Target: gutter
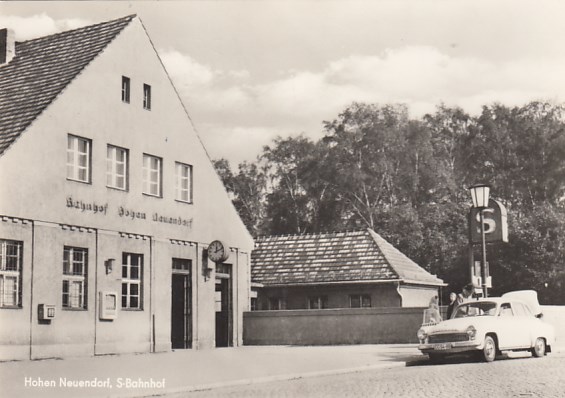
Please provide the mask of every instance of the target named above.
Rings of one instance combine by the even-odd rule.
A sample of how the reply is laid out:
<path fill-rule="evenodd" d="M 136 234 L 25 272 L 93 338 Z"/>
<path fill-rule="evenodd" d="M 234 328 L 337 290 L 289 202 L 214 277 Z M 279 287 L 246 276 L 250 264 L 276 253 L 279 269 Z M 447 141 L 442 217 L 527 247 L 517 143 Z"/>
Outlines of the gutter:
<path fill-rule="evenodd" d="M 447 286 L 448 284 L 441 282 L 431 282 L 415 281 L 403 279 L 392 279 L 384 280 L 367 280 L 345 281 L 328 281 L 316 282 L 294 283 L 275 283 L 277 284 L 252 282 L 252 286 L 259 287 L 294 287 L 309 286 L 332 285 L 339 285 L 368 284 L 386 284 L 396 282 L 399 288 L 401 284 L 412 284 L 428 286 Z"/>

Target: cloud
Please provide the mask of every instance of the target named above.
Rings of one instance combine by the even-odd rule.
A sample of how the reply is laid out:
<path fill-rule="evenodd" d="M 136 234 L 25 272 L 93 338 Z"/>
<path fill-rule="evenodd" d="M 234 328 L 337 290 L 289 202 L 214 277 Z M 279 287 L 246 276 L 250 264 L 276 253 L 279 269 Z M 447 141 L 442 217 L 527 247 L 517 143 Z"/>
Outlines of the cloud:
<path fill-rule="evenodd" d="M 459 106 L 471 113 L 478 113 L 483 105 L 499 102 L 510 106 L 523 104 L 533 100 L 548 98 L 560 101 L 565 97 L 565 82 L 561 77 L 561 71 L 565 69 L 565 59 L 516 59 L 503 62 L 468 56 L 452 56 L 430 46 L 408 46 L 388 50 L 376 55 L 353 55 L 329 62 L 320 71 L 304 70 L 279 71 L 275 78 L 267 82 L 253 83 L 253 76 L 241 71 L 215 70 L 175 51 L 165 52 L 164 61 L 176 84 L 181 86 L 181 94 L 189 103 L 189 111 L 198 124 L 200 120 L 214 144 L 231 148 L 220 155 L 238 152 L 238 159 L 245 153 L 249 161 L 258 154 L 262 146 L 268 144 L 277 135 L 286 136 L 303 132 L 312 139 L 320 138 L 322 121 L 333 119 L 352 102 L 388 103 L 407 103 L 414 118 L 433 111 L 441 102 L 449 106 Z"/>
<path fill-rule="evenodd" d="M 50 17 L 47 14 L 43 13 L 27 17 L 11 16 L 4 16 L 0 15 L 0 26 L 9 28 L 13 30 L 17 41 L 23 41 L 57 33 L 63 31 L 73 29 L 92 24 L 91 21 L 84 19 L 68 19 L 56 20 Z"/>
<path fill-rule="evenodd" d="M 352 54 L 342 58 L 329 60 L 318 69 L 301 68 L 302 60 L 297 59 L 295 69 L 267 71 L 260 82 L 247 70 L 232 70 L 206 64 L 173 48 L 159 50 L 160 57 L 201 133 L 214 147 L 225 147 L 217 155 L 252 161 L 262 148 L 278 135 L 287 136 L 304 132 L 309 138 L 316 139 L 323 134 L 322 121 L 335 119 L 351 102 L 386 103 L 406 103 L 414 118 L 433 111 L 439 103 L 460 107 L 473 114 L 479 113 L 483 105 L 498 102 L 509 106 L 520 105 L 532 100 L 549 99 L 558 102 L 565 99 L 565 80 L 561 78 L 565 65 L 565 55 L 539 56 L 516 55 L 514 59 L 451 54 L 432 46 L 406 46 L 388 49 L 376 54 Z M 28 17 L 0 16 L 0 25 L 14 29 L 17 40 L 25 40 L 87 25 L 93 22 L 83 19 L 54 19 L 43 13 Z"/>
<path fill-rule="evenodd" d="M 195 86 L 200 86 L 210 84 L 212 83 L 215 77 L 215 72 L 209 67 L 198 63 L 189 56 L 181 53 L 175 50 L 165 50 L 160 52 L 160 56 L 165 66 L 169 73 L 175 80 L 176 84 L 180 89 L 187 88 L 191 89 Z"/>
<path fill-rule="evenodd" d="M 253 161 L 262 151 L 263 146 L 268 144 L 279 135 L 289 136 L 286 131 L 282 131 L 275 127 L 267 125 L 241 126 L 232 126 L 225 124 L 211 124 L 207 123 L 201 125 L 199 129 L 202 140 L 210 155 L 214 159 L 225 158 L 229 160 L 233 168 L 243 161 Z"/>

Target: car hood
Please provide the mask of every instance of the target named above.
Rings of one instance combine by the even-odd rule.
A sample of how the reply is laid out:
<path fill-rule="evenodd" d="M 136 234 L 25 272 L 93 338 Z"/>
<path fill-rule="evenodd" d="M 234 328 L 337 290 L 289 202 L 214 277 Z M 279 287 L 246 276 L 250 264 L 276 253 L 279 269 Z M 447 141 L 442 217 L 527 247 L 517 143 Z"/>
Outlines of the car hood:
<path fill-rule="evenodd" d="M 427 329 L 428 334 L 439 333 L 461 332 L 465 332 L 467 328 L 472 325 L 479 330 L 483 325 L 494 322 L 493 321 L 497 318 L 493 316 L 469 316 L 471 317 L 456 318 L 443 321 L 435 325 L 431 326 Z"/>

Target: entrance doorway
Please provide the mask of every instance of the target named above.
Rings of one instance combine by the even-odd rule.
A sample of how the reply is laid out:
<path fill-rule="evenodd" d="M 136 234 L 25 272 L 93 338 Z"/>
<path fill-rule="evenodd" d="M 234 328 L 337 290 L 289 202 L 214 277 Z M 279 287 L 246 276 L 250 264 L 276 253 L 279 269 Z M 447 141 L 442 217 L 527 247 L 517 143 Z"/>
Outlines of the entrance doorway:
<path fill-rule="evenodd" d="M 229 347 L 233 345 L 233 318 L 232 289 L 231 266 L 226 264 L 216 264 L 215 296 L 216 326 L 216 347 Z"/>
<path fill-rule="evenodd" d="M 173 349 L 180 349 L 191 348 L 192 344 L 192 309 L 191 268 L 191 260 L 181 259 L 173 259 L 173 264 L 171 290 L 171 343 Z"/>

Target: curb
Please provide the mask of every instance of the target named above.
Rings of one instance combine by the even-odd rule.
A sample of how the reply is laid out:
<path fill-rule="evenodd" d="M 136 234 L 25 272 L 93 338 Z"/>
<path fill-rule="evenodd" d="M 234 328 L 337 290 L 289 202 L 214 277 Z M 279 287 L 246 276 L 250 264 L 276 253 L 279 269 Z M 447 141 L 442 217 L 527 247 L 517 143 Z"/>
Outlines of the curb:
<path fill-rule="evenodd" d="M 337 375 L 360 372 L 376 369 L 386 369 L 407 366 L 402 362 L 392 363 L 368 365 L 359 367 L 308 372 L 303 373 L 285 374 L 280 375 L 236 380 L 206 384 L 165 389 L 157 393 L 153 393 L 146 395 L 120 395 L 120 397 L 136 397 L 143 398 L 159 396 L 170 394 L 201 391 L 223 388 L 259 384 L 273 382 L 285 381 L 333 375 Z"/>

